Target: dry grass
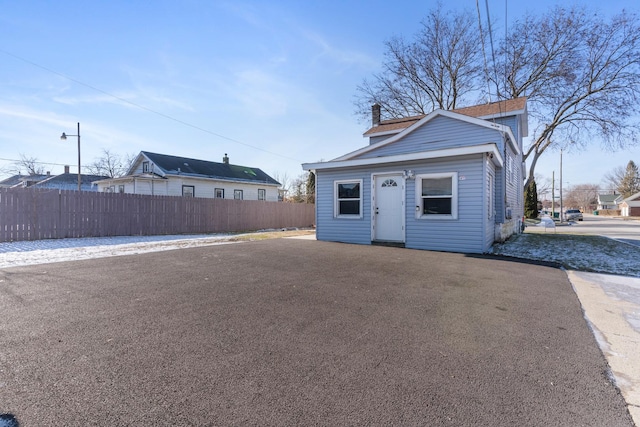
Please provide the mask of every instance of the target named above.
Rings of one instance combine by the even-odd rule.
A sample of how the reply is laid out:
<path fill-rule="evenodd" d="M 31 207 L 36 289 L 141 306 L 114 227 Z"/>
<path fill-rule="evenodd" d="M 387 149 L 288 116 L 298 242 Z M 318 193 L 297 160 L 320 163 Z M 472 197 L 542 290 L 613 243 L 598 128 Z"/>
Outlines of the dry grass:
<path fill-rule="evenodd" d="M 237 235 L 230 238 L 229 241 L 251 241 L 272 239 L 279 238 L 291 237 L 309 235 L 314 234 L 316 230 L 310 229 L 297 229 L 293 230 L 273 230 L 258 232 Z"/>

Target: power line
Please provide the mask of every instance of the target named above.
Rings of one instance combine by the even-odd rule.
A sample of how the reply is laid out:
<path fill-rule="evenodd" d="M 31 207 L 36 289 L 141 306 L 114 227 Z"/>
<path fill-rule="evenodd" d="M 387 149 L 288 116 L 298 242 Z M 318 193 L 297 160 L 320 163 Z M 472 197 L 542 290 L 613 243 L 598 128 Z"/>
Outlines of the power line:
<path fill-rule="evenodd" d="M 301 160 L 267 150 L 220 134 L 163 113 L 152 109 L 115 95 L 96 87 L 64 74 L 4 50 L 0 48 L 0 52 L 38 68 L 42 69 L 46 71 L 98 92 L 135 107 L 183 125 L 220 138 L 257 150 L 280 157 L 300 162 Z"/>

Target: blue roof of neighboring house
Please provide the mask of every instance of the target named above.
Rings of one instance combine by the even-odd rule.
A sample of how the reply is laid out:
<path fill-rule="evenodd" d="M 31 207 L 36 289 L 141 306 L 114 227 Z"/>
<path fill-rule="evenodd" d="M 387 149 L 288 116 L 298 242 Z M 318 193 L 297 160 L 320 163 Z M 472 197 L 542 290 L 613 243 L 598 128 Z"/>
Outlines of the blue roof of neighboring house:
<path fill-rule="evenodd" d="M 141 153 L 157 166 L 166 174 L 180 174 L 192 176 L 201 176 L 209 178 L 216 178 L 240 181 L 245 181 L 259 183 L 266 183 L 276 185 L 281 184 L 258 168 L 235 165 L 227 163 L 221 163 L 189 158 L 161 154 L 142 151 Z"/>
<path fill-rule="evenodd" d="M 18 174 L 7 178 L 4 180 L 0 181 L 0 187 L 10 187 L 19 186 L 26 182 L 31 183 L 26 186 L 34 185 L 32 184 L 51 177 L 51 175 L 44 175 L 40 174 L 26 175 Z"/>
<path fill-rule="evenodd" d="M 78 174 L 64 173 L 63 174 L 52 176 L 33 185 L 31 187 L 40 188 L 47 188 L 65 190 L 77 190 L 78 178 Z M 95 181 L 109 178 L 108 176 L 81 174 L 81 191 L 97 191 L 97 187 L 91 184 Z"/>

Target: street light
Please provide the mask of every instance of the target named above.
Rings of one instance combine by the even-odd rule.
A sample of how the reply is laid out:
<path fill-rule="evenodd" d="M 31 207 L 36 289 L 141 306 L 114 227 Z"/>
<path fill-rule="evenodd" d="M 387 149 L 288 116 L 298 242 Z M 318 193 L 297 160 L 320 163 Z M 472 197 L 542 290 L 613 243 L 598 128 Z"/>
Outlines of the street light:
<path fill-rule="evenodd" d="M 78 178 L 77 176 L 78 181 L 77 186 L 78 184 L 78 191 L 81 191 L 81 167 L 80 134 L 80 124 L 78 121 L 77 126 L 77 133 L 76 135 L 67 135 L 67 134 L 63 132 L 61 136 L 61 140 L 66 140 L 68 136 L 76 136 L 77 138 L 78 150 L 77 149 L 78 155 Z"/>

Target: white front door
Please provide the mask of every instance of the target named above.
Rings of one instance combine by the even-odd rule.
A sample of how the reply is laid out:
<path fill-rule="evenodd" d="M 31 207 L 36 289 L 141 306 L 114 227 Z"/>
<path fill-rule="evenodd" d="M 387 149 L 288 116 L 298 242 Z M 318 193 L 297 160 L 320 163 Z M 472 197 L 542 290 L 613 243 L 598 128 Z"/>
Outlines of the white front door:
<path fill-rule="evenodd" d="M 398 242 L 404 242 L 404 181 L 402 175 L 374 175 L 375 189 L 373 208 L 374 221 L 374 231 L 373 229 L 374 240 Z"/>

